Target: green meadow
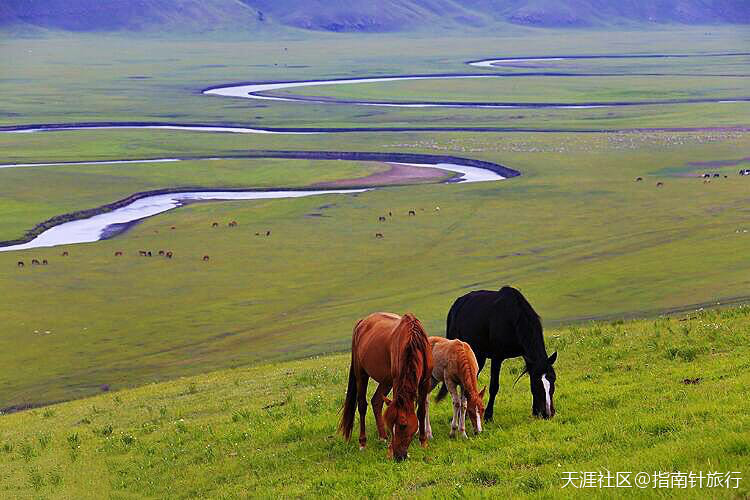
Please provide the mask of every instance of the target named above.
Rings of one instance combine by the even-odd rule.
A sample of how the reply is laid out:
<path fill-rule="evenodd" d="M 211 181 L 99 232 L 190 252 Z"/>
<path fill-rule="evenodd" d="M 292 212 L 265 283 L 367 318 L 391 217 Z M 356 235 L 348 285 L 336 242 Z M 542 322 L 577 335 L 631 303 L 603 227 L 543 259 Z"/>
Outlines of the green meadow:
<path fill-rule="evenodd" d="M 748 56 L 708 57 L 707 53 L 747 51 L 750 33 L 745 27 L 699 27 L 653 31 L 549 31 L 517 28 L 492 37 L 284 34 L 271 41 L 236 38 L 182 39 L 48 33 L 0 40 L 0 126 L 48 123 L 148 121 L 296 128 L 501 128 L 507 131 L 347 132 L 299 135 L 120 129 L 0 134 L 0 164 L 258 156 L 253 158 L 0 169 L 0 241 L 20 238 L 37 223 L 59 214 L 95 208 L 143 191 L 172 188 L 300 188 L 343 179 L 360 179 L 389 168 L 378 162 L 262 158 L 263 151 L 341 151 L 446 155 L 495 162 L 522 172 L 521 177 L 484 183 L 397 185 L 355 194 L 330 194 L 294 199 L 193 203 L 140 222 L 115 238 L 94 243 L 0 253 L 0 408 L 35 407 L 0 417 L 0 495 L 27 498 L 318 496 L 503 496 L 567 497 L 581 492 L 561 488 L 563 471 L 749 471 L 747 402 L 750 289 L 748 179 L 736 171 L 750 167 L 750 103 L 646 105 L 649 100 L 748 96 Z M 334 434 L 345 387 L 351 331 L 356 320 L 375 310 L 416 313 L 431 335 L 443 335 L 446 313 L 455 298 L 473 289 L 497 289 L 506 283 L 518 287 L 544 318 L 548 351 L 559 350 L 555 420 L 532 420 L 527 381 L 511 387 L 521 361 L 507 362 L 494 424 L 466 442 L 448 440 L 449 404 L 433 405 L 436 438 L 427 451 L 413 447 L 410 461 L 393 465 L 376 439 L 363 454 Z M 539 70 L 616 76 L 415 81 L 292 89 L 291 93 L 342 99 L 567 102 L 634 100 L 645 104 L 621 108 L 545 109 L 378 108 L 343 104 L 291 103 L 203 96 L 201 89 L 222 83 L 381 76 L 395 74 L 525 72 Z M 483 69 L 465 65 L 466 61 L 492 57 L 608 53 L 692 53 L 698 58 L 570 61 Z M 690 498 L 750 496 L 745 477 L 737 490 L 686 490 Z M 139 250 L 174 252 L 174 259 L 138 257 Z M 30 266 L 31 259 L 48 260 L 48 266 Z M 652 489 L 637 495 L 669 495 Z M 719 173 L 705 183 L 704 172 Z"/>
<path fill-rule="evenodd" d="M 748 233 L 745 205 L 749 179 L 737 175 L 737 165 L 708 170 L 728 175 L 706 184 L 694 174 L 705 171 L 690 162 L 737 160 L 750 144 L 745 132 L 578 134 L 487 134 L 465 133 L 401 134 L 342 134 L 303 136 L 259 136 L 161 131 L 97 131 L 2 135 L 15 159 L 107 158 L 99 145 L 108 144 L 118 157 L 144 158 L 234 153 L 269 149 L 387 151 L 449 154 L 498 162 L 523 172 L 519 178 L 489 183 L 392 187 L 356 195 L 329 195 L 298 199 L 193 204 L 147 220 L 120 237 L 92 244 L 0 253 L 0 280 L 10 293 L 0 306 L 4 324 L 0 353 L 3 390 L 1 405 L 40 403 L 92 394 L 103 384 L 118 388 L 209 370 L 346 349 L 355 319 L 375 310 L 414 311 L 434 335 L 443 333 L 446 312 L 454 299 L 470 289 L 519 286 L 551 325 L 597 317 L 641 316 L 694 305 L 745 300 L 750 277 L 745 261 Z M 0 170 L 5 191 L 24 194 L 15 199 L 21 210 L 6 210 L 3 235 L 19 238 L 33 223 L 59 211 L 92 208 L 137 191 L 177 185 L 240 186 L 302 185 L 340 176 L 365 176 L 369 169 L 353 163 L 253 159 L 165 164 L 22 168 Z M 140 249 L 174 251 L 175 260 L 145 259 L 136 256 Z M 17 260 L 49 259 L 50 266 L 17 268 Z M 395 215 L 384 224 L 377 219 L 390 210 Z M 47 169 L 57 182 L 43 183 Z M 231 219 L 239 221 L 239 228 L 223 227 Z M 254 236 L 271 229 L 272 238 Z M 78 148 L 98 148 L 87 155 Z M 406 217 L 412 208 L 419 216 Z"/>
<path fill-rule="evenodd" d="M 349 358 L 347 354 L 213 372 L 0 417 L 0 496 L 19 498 L 117 498 L 376 497 L 447 497 L 577 498 L 583 495 L 607 499 L 616 494 L 643 497 L 716 498 L 746 498 L 750 493 L 750 427 L 746 388 L 750 380 L 750 308 L 740 307 L 651 320 L 603 322 L 546 330 L 548 347 L 559 352 L 555 419 L 544 421 L 533 418 L 527 378 L 512 386 L 523 365 L 519 360 L 505 362 L 494 420 L 481 434 L 458 440 L 449 438 L 450 402 L 431 404 L 433 439 L 425 450 L 414 440 L 407 461 L 396 464 L 386 459 L 386 445 L 378 441 L 371 409 L 367 414 L 368 448 L 360 453 L 356 439 L 346 444 L 336 430 L 346 385 Z M 566 472 L 608 472 L 632 471 L 631 485 L 637 472 L 736 473 L 739 488 L 689 488 L 608 489 L 564 487 Z M 488 383 L 483 374 L 480 386 Z"/>

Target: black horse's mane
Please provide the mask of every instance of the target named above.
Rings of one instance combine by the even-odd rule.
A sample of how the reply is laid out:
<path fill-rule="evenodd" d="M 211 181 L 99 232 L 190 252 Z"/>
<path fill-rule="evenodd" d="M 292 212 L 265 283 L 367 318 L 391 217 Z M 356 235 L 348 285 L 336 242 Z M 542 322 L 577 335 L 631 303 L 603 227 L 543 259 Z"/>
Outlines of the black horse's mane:
<path fill-rule="evenodd" d="M 505 286 L 499 291 L 508 293 L 514 296 L 521 310 L 523 315 L 535 332 L 539 332 L 541 335 L 542 329 L 542 323 L 540 315 L 537 313 L 525 297 L 516 288 Z"/>
<path fill-rule="evenodd" d="M 524 332 L 524 335 L 519 335 L 519 341 L 524 342 L 527 352 L 540 351 L 545 354 L 544 361 L 546 361 L 546 351 L 544 345 L 542 321 L 540 316 L 531 305 L 521 292 L 512 287 L 504 286 L 500 291 L 512 295 L 515 299 L 520 309 L 520 314 L 516 326 L 517 332 Z M 539 360 L 532 360 L 524 356 L 525 360 L 525 368 L 513 384 L 517 383 L 524 374 L 530 373 L 534 367 L 533 362 L 539 362 Z"/>

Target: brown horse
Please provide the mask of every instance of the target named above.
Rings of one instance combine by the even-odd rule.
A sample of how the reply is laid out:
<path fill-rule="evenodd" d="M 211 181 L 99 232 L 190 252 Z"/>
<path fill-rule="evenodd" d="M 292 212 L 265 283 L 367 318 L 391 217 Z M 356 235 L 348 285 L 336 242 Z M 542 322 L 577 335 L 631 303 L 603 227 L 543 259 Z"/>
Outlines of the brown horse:
<path fill-rule="evenodd" d="M 348 441 L 353 430 L 355 410 L 358 406 L 360 421 L 360 450 L 366 446 L 365 418 L 367 410 L 367 387 L 370 376 L 380 384 L 371 400 L 379 437 L 387 440 L 386 425 L 392 436 L 387 455 L 401 461 L 406 458 L 409 445 L 418 429 L 422 447 L 427 447 L 427 437 L 424 425 L 427 399 L 431 384 L 432 354 L 423 325 L 410 313 L 406 313 L 403 317 L 389 313 L 373 313 L 357 323 L 353 331 L 351 364 L 345 403 L 339 429 Z M 392 388 L 394 393 L 392 403 L 385 398 Z M 382 408 L 384 401 L 388 404 L 385 414 L 385 424 L 383 420 Z M 417 409 L 415 414 L 415 399 L 417 403 Z"/>
<path fill-rule="evenodd" d="M 462 437 L 466 438 L 465 420 L 467 413 L 476 433 L 481 433 L 485 409 L 483 400 L 485 389 L 478 391 L 477 387 L 478 369 L 478 363 L 472 349 L 469 344 L 459 340 L 451 340 L 441 337 L 428 337 L 432 349 L 434 364 L 432 374 L 433 383 L 444 382 L 435 400 L 440 401 L 450 392 L 453 403 L 453 415 L 450 436 L 455 438 L 457 429 Z M 426 424 L 428 437 L 432 437 L 428 408 L 426 416 Z M 457 392 L 457 387 L 461 387 L 461 396 Z"/>

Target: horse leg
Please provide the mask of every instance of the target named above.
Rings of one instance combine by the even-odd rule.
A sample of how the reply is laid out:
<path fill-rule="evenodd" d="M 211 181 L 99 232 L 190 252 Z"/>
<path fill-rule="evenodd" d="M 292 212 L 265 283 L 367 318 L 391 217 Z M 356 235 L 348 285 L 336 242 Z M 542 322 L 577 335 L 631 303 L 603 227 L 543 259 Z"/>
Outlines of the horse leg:
<path fill-rule="evenodd" d="M 429 414 L 429 398 L 427 398 L 425 402 L 425 428 L 426 438 L 429 439 L 433 439 Z"/>
<path fill-rule="evenodd" d="M 453 406 L 453 417 L 451 423 L 451 428 L 450 437 L 455 437 L 459 422 L 459 416 L 461 405 L 460 397 L 459 397 L 456 386 L 452 381 L 446 380 L 445 383 L 446 387 L 451 395 Z"/>
<path fill-rule="evenodd" d="M 387 441 L 388 437 L 385 428 L 382 415 L 382 409 L 384 402 L 384 397 L 391 391 L 391 385 L 385 384 L 380 384 L 376 390 L 371 400 L 371 402 L 375 418 L 378 433 L 380 440 Z"/>
<path fill-rule="evenodd" d="M 431 383 L 429 378 L 426 383 L 421 384 L 418 390 L 418 399 L 417 414 L 419 425 L 419 437 L 421 446 L 424 448 L 428 447 L 427 441 L 430 436 L 428 436 L 427 430 L 429 422 L 429 418 L 427 414 L 428 408 L 429 391 Z"/>
<path fill-rule="evenodd" d="M 468 438 L 465 427 L 465 418 L 467 410 L 467 398 L 464 390 L 462 386 L 461 391 L 461 401 L 460 399 L 461 404 L 459 416 L 459 431 L 462 438 Z"/>
<path fill-rule="evenodd" d="M 366 437 L 365 420 L 367 408 L 367 388 L 369 380 L 369 376 L 363 372 L 357 380 L 357 386 L 358 406 L 360 421 L 360 437 L 359 435 L 360 451 L 365 448 L 367 439 Z"/>
<path fill-rule="evenodd" d="M 494 405 L 496 395 L 499 390 L 499 378 L 501 366 L 503 360 L 499 358 L 493 358 L 491 366 L 491 374 L 489 390 L 489 398 L 485 414 L 485 421 L 487 422 L 492 421 Z"/>

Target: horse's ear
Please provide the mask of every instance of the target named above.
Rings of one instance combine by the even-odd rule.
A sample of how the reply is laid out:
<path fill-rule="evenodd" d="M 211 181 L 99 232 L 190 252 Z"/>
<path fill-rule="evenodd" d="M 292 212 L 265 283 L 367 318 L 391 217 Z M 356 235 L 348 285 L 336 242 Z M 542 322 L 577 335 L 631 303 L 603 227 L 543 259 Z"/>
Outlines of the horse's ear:
<path fill-rule="evenodd" d="M 486 388 L 485 386 L 479 393 L 479 397 L 482 401 L 483 400 Z"/>
<path fill-rule="evenodd" d="M 555 351 L 548 359 L 548 363 L 551 367 L 553 365 L 557 358 L 557 351 Z"/>
<path fill-rule="evenodd" d="M 392 400 L 386 397 L 383 397 L 383 400 L 386 405 L 386 406 L 390 406 L 392 404 Z"/>

